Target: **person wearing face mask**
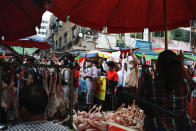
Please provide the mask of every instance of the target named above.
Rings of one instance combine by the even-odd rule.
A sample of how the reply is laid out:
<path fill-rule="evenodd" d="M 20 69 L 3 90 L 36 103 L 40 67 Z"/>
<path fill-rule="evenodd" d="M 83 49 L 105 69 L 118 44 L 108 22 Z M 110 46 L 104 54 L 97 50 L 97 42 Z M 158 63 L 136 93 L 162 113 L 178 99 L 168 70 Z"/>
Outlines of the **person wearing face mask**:
<path fill-rule="evenodd" d="M 84 60 L 83 70 L 84 70 L 83 74 L 83 78 L 86 79 L 87 88 L 86 97 L 86 104 L 88 105 L 88 109 L 89 111 L 92 107 L 94 99 L 95 85 L 94 87 L 96 77 L 98 76 L 98 71 L 95 65 L 92 64 L 96 61 L 92 59 L 85 60 L 87 59 Z M 86 66 L 87 64 L 87 68 Z"/>
<path fill-rule="evenodd" d="M 112 61 L 108 61 L 107 64 L 109 68 L 109 70 L 104 71 L 102 71 L 106 73 L 106 78 L 107 82 L 105 83 L 107 83 L 106 88 L 106 93 L 104 106 L 104 110 L 113 110 L 115 107 L 114 99 L 115 95 L 118 82 L 118 75 L 116 71 L 115 70 L 115 63 Z"/>
<path fill-rule="evenodd" d="M 137 59 L 135 55 L 133 55 L 131 50 L 130 49 L 130 53 L 132 57 L 132 59 L 133 60 L 129 61 L 128 54 L 127 52 L 126 59 L 124 59 L 124 55 L 123 53 L 122 58 L 125 60 L 122 60 L 122 64 L 123 76 L 123 84 L 122 84 L 123 86 L 122 90 L 123 102 L 127 105 L 131 104 L 131 100 L 129 94 L 131 92 L 135 94 L 139 93 L 138 92 L 138 77 L 139 71 L 138 67 L 139 61 Z"/>

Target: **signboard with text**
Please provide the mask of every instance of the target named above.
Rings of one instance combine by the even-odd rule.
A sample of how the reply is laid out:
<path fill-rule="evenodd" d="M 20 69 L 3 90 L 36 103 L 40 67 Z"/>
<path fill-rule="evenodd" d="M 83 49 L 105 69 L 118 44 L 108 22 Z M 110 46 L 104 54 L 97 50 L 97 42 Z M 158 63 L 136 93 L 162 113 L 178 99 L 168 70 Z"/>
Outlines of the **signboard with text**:
<path fill-rule="evenodd" d="M 151 42 L 143 41 L 137 40 L 136 43 L 136 48 L 139 48 L 139 50 L 148 51 L 152 50 L 151 49 L 150 46 L 151 48 Z"/>

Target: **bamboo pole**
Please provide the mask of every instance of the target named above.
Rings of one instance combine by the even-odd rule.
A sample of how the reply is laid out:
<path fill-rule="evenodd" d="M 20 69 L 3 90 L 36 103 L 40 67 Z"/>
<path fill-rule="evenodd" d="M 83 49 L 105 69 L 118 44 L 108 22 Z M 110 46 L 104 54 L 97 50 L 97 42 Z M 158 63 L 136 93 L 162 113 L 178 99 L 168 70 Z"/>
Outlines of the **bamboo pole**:
<path fill-rule="evenodd" d="M 165 38 L 165 50 L 168 50 L 168 34 L 167 30 L 168 32 L 167 23 L 167 0 L 163 0 L 163 4 L 164 8 L 163 6 L 164 12 L 164 24 Z"/>

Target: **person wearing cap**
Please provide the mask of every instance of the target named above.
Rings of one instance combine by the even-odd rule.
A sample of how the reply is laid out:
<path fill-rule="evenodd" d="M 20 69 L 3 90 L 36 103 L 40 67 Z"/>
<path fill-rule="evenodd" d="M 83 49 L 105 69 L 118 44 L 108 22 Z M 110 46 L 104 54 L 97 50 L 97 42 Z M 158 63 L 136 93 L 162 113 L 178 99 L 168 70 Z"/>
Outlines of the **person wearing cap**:
<path fill-rule="evenodd" d="M 94 83 L 95 85 L 95 80 L 98 75 L 98 71 L 95 65 L 94 66 L 95 60 L 91 59 L 86 60 L 85 58 L 84 62 L 83 69 L 84 70 L 83 74 L 83 78 L 86 79 L 87 86 L 86 99 L 86 104 L 88 105 L 88 109 L 89 111 L 92 107 L 94 99 L 95 86 Z M 87 64 L 87 68 L 86 66 Z"/>

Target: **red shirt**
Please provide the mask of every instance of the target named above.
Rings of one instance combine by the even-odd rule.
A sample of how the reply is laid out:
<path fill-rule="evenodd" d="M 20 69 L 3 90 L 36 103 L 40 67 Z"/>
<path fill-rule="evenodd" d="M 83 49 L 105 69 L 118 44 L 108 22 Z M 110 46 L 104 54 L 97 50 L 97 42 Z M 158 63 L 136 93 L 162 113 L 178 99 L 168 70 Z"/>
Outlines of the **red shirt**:
<path fill-rule="evenodd" d="M 106 71 L 107 77 L 108 80 L 113 81 L 117 81 L 118 83 L 118 75 L 116 71 L 114 70 L 110 71 Z M 108 81 L 107 80 L 109 86 L 110 85 L 112 84 Z M 116 91 L 116 87 L 115 85 L 115 89 Z"/>
<path fill-rule="evenodd" d="M 75 70 L 75 88 L 78 88 L 79 84 L 79 72 L 76 68 Z"/>

